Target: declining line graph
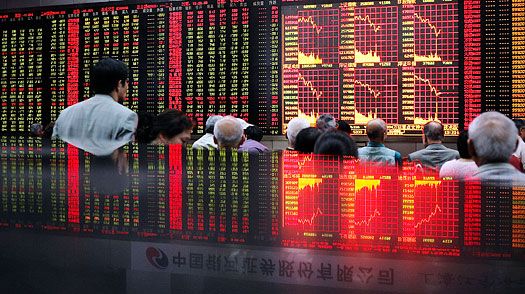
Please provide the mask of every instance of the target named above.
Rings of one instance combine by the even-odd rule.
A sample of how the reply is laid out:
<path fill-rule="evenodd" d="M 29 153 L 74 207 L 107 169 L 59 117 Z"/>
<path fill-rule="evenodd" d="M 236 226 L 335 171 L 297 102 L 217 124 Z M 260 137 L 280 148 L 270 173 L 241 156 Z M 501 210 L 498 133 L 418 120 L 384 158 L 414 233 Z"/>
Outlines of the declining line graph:
<path fill-rule="evenodd" d="M 355 109 L 355 118 L 354 123 L 360 125 L 364 125 L 370 120 L 378 117 L 383 119 L 386 123 L 393 124 L 398 122 L 398 68 L 356 68 L 354 77 Z"/>
<path fill-rule="evenodd" d="M 426 84 L 427 84 L 431 91 L 432 92 L 434 93 L 436 97 L 438 97 L 442 94 L 441 93 L 437 88 L 433 86 L 432 82 L 428 79 L 421 78 L 421 77 L 415 74 L 414 75 L 415 80 L 421 81 L 422 82 Z"/>
<path fill-rule="evenodd" d="M 413 14 L 414 20 L 414 61 L 421 62 L 458 61 L 458 22 L 457 17 L 458 11 L 457 4 L 453 3 L 449 4 L 441 4 L 415 5 Z"/>
<path fill-rule="evenodd" d="M 368 84 L 363 82 L 356 79 L 353 84 L 362 86 L 368 89 L 369 93 L 376 99 L 381 95 L 381 92 L 376 90 L 373 88 Z"/>
<path fill-rule="evenodd" d="M 457 68 L 451 67 L 418 67 L 414 69 L 414 124 L 424 124 L 430 121 L 439 121 L 445 124 L 457 124 L 459 118 L 457 112 L 459 105 L 459 85 L 458 72 Z"/>
<path fill-rule="evenodd" d="M 307 64 L 337 64 L 339 61 L 339 13 L 338 9 L 326 9 L 322 10 L 302 10 L 298 11 L 297 25 L 298 55 L 298 64 L 302 65 Z"/>
<path fill-rule="evenodd" d="M 309 89 L 314 97 L 319 101 L 319 99 L 322 95 L 323 93 L 314 87 L 312 82 L 308 80 L 300 73 L 298 75 L 298 81 L 301 81 L 303 85 Z"/>
<path fill-rule="evenodd" d="M 371 28 L 376 32 L 377 32 L 382 28 L 380 27 L 382 26 L 378 25 L 372 21 L 369 15 L 365 15 L 364 17 L 360 15 L 356 15 L 355 18 L 356 20 L 360 20 L 365 22 L 368 23 Z"/>
<path fill-rule="evenodd" d="M 398 8 L 394 6 L 379 6 L 377 7 L 359 7 L 355 9 L 354 23 L 355 31 L 355 63 L 362 63 L 396 62 L 398 58 Z"/>
<path fill-rule="evenodd" d="M 315 21 L 313 17 L 311 15 L 307 17 L 299 17 L 298 19 L 298 23 L 306 23 L 310 24 L 315 31 L 319 34 L 323 28 L 323 27 L 318 25 Z"/>
<path fill-rule="evenodd" d="M 298 93 L 298 102 L 299 116 L 305 117 L 309 122 L 314 124 L 319 114 L 328 113 L 333 114 L 336 119 L 339 119 L 340 95 L 339 69 L 299 69 L 297 81 Z"/>
<path fill-rule="evenodd" d="M 429 27 L 434 30 L 435 37 L 438 38 L 440 33 L 441 33 L 441 30 L 436 27 L 436 26 L 431 23 L 430 19 L 424 18 L 417 13 L 414 13 L 414 15 L 417 19 L 423 23 L 429 24 L 428 25 Z"/>

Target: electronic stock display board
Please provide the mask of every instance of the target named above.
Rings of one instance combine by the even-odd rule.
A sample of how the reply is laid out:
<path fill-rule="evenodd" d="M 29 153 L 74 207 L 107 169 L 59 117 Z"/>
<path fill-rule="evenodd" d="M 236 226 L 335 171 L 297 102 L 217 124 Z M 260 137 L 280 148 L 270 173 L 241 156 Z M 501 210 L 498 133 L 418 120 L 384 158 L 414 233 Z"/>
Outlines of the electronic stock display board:
<path fill-rule="evenodd" d="M 26 132 L 30 123 L 54 121 L 63 108 L 90 97 L 89 70 L 96 61 L 107 56 L 122 59 L 130 68 L 130 87 L 125 105 L 133 110 L 157 113 L 167 108 L 179 108 L 195 118 L 197 133 L 203 133 L 205 121 L 210 114 L 230 114 L 260 126 L 267 135 L 283 134 L 290 119 L 300 115 L 313 122 L 318 114 L 329 113 L 351 125 L 355 134 L 363 134 L 366 122 L 374 117 L 382 118 L 389 124 L 390 134 L 402 136 L 419 135 L 422 124 L 437 119 L 445 125 L 447 135 L 455 135 L 483 111 L 497 110 L 513 118 L 525 118 L 525 44 L 524 1 L 449 1 L 445 0 L 337 1 L 277 1 L 219 0 L 214 1 L 128 2 L 49 7 L 0 12 L 0 132 L 7 134 Z"/>

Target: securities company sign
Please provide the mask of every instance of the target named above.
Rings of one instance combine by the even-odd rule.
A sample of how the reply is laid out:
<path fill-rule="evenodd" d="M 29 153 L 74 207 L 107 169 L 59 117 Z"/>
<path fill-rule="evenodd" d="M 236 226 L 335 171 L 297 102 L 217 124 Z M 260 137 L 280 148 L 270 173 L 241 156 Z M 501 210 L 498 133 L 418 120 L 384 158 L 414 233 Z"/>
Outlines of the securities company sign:
<path fill-rule="evenodd" d="M 398 258 L 376 258 L 366 254 L 355 254 L 349 256 L 338 253 L 314 250 L 283 248 L 271 248 L 255 249 L 240 245 L 216 247 L 206 246 L 191 246 L 181 243 L 154 243 L 132 242 L 131 270 L 142 271 L 152 271 L 203 276 L 260 281 L 278 283 L 382 291 L 407 291 L 411 292 L 434 291 L 443 291 L 447 289 L 492 291 L 493 290 L 515 290 L 525 288 L 525 274 L 522 266 L 502 272 L 487 264 L 457 263 L 435 259 L 421 260 L 405 260 Z M 515 281 L 520 283 L 508 284 L 503 281 Z"/>

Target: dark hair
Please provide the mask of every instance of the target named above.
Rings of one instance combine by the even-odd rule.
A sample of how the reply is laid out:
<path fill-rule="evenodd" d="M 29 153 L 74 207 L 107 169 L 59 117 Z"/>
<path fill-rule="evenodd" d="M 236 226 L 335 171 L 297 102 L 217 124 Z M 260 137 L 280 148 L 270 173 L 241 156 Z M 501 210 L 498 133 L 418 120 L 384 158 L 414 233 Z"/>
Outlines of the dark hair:
<path fill-rule="evenodd" d="M 148 113 L 139 113 L 138 115 L 139 119 L 136 134 L 136 141 L 142 143 L 149 143 L 155 140 L 159 134 L 162 134 L 168 138 L 172 138 L 186 130 L 193 128 L 193 122 L 181 111 L 173 109 L 169 109 L 156 116 Z"/>
<path fill-rule="evenodd" d="M 472 157 L 471 156 L 468 150 L 468 131 L 465 131 L 465 130 L 461 132 L 460 133 L 457 140 L 457 148 L 461 158 L 469 159 Z"/>
<path fill-rule="evenodd" d="M 424 134 L 427 138 L 428 139 L 436 141 L 442 141 L 444 138 L 444 129 L 442 124 L 436 121 L 432 121 L 425 124 L 423 129 L 424 133 Z"/>
<path fill-rule="evenodd" d="M 90 84 L 91 82 L 91 89 L 94 94 L 109 94 L 116 88 L 120 80 L 123 84 L 128 79 L 129 71 L 128 66 L 124 63 L 118 60 L 110 58 L 106 58 L 101 60 L 94 65 L 91 71 Z"/>
<path fill-rule="evenodd" d="M 350 125 L 345 121 L 341 120 L 339 120 L 337 130 L 342 131 L 348 134 L 351 134 L 352 132 Z"/>
<path fill-rule="evenodd" d="M 262 140 L 263 136 L 263 131 L 258 127 L 254 125 L 247 127 L 244 131 L 245 134 L 247 139 L 251 139 L 259 142 Z"/>
<path fill-rule="evenodd" d="M 340 131 L 330 131 L 321 135 L 317 140 L 314 149 L 314 154 L 337 155 L 347 155 L 357 157 L 358 152 L 357 147 L 355 143 L 351 137 L 344 133 Z"/>
<path fill-rule="evenodd" d="M 522 128 L 525 128 L 525 121 L 522 119 L 513 119 L 513 121 L 518 131 L 518 134 Z"/>
<path fill-rule="evenodd" d="M 296 137 L 295 150 L 300 152 L 307 153 L 311 153 L 314 151 L 314 147 L 318 138 L 323 134 L 323 132 L 317 128 L 313 127 L 309 127 L 304 129 L 303 129 L 298 133 Z"/>

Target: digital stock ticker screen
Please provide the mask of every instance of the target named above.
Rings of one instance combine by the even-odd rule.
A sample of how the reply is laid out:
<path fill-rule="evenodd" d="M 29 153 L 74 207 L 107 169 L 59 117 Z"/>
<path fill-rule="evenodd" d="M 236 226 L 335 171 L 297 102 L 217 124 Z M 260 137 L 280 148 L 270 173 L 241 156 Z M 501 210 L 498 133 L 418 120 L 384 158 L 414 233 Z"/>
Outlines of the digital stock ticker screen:
<path fill-rule="evenodd" d="M 330 4 L 312 4 L 283 7 L 283 61 L 282 65 L 283 87 L 283 107 L 285 123 L 294 116 L 303 116 L 313 123 L 320 114 L 331 113 L 338 119 L 351 123 L 354 134 L 364 134 L 364 125 L 373 118 L 382 118 L 391 127 L 390 135 L 420 135 L 421 126 L 429 121 L 439 120 L 443 123 L 448 135 L 457 135 L 460 119 L 460 70 L 459 39 L 460 9 L 458 1 L 427 1 L 423 3 L 399 4 L 395 1 L 373 1 L 369 2 L 345 2 Z"/>
<path fill-rule="evenodd" d="M 181 109 L 197 120 L 196 133 L 203 133 L 205 121 L 210 114 L 230 114 L 260 126 L 268 136 L 284 134 L 289 119 L 300 115 L 313 122 L 319 114 L 328 113 L 351 124 L 355 134 L 363 134 L 366 121 L 376 117 L 385 119 L 393 136 L 414 136 L 420 134 L 421 125 L 430 120 L 440 120 L 445 126 L 447 136 L 455 135 L 483 111 L 498 110 L 513 118 L 525 118 L 524 32 L 523 1 L 460 1 L 438 0 L 368 1 L 208 0 L 210 1 L 134 2 L 103 3 L 0 11 L 0 132 L 7 135 L 26 132 L 32 122 L 54 122 L 63 108 L 91 97 L 89 70 L 98 59 L 109 56 L 123 60 L 130 68 L 130 88 L 124 105 L 135 111 L 157 113 L 167 108 Z"/>

